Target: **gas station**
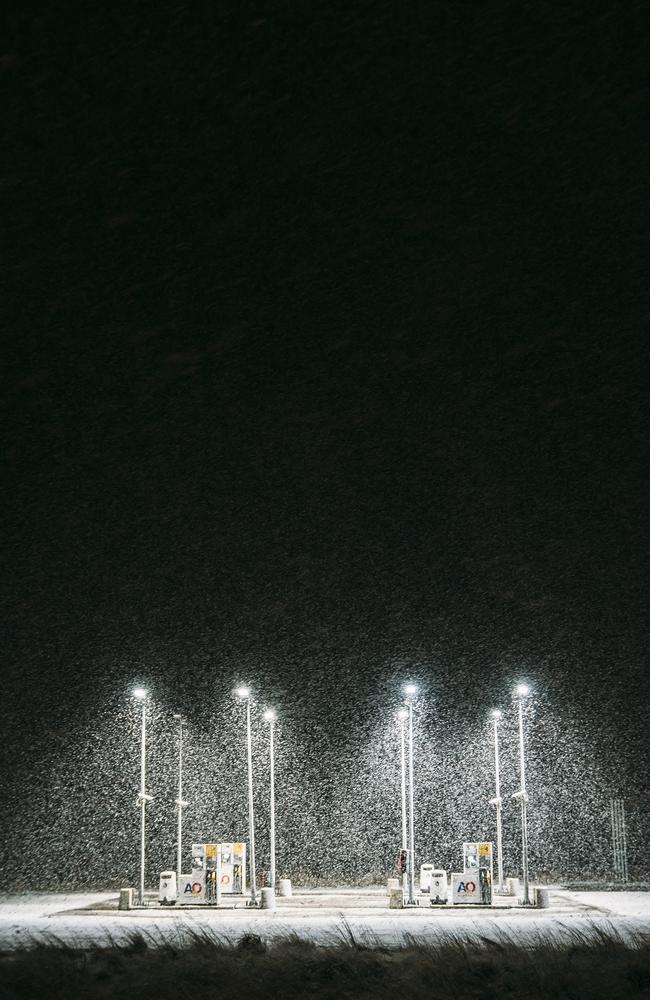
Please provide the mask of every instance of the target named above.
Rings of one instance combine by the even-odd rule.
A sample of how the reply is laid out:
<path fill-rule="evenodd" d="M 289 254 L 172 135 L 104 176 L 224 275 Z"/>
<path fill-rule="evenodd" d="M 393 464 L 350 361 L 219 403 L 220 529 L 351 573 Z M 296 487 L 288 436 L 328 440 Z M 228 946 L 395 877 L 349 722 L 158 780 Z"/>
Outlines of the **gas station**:
<path fill-rule="evenodd" d="M 264 885 L 258 891 L 255 861 L 251 700 L 250 687 L 239 687 L 234 693 L 245 705 L 249 810 L 248 839 L 191 843 L 191 870 L 182 872 L 182 809 L 189 804 L 183 797 L 183 717 L 177 714 L 179 734 L 177 818 L 177 868 L 160 872 L 157 899 L 153 904 L 145 892 L 145 828 L 147 807 L 153 797 L 146 792 L 146 688 L 136 688 L 133 695 L 141 703 L 140 790 L 138 797 L 141 839 L 139 892 L 131 888 L 120 890 L 120 909 L 140 909 L 155 905 L 164 908 L 184 908 L 191 907 L 232 909 L 246 907 L 273 910 L 276 906 L 276 896 L 293 898 L 290 879 L 275 880 L 275 836 L 274 711 L 266 710 L 264 720 L 269 724 L 270 752 L 270 846 L 271 868 Z M 489 840 L 462 841 L 462 871 L 448 871 L 427 860 L 421 864 L 417 881 L 415 862 L 413 748 L 413 710 L 417 687 L 411 683 L 404 686 L 406 705 L 397 715 L 401 725 L 401 843 L 396 877 L 387 877 L 384 900 L 391 910 L 492 907 L 548 907 L 548 890 L 536 888 L 531 896 L 528 878 L 527 843 L 527 796 L 525 780 L 522 702 L 529 692 L 527 685 L 517 686 L 521 787 L 513 796 L 521 805 L 523 892 L 519 899 L 519 879 L 503 878 L 498 732 L 501 711 L 493 711 L 496 797 L 489 800 L 496 808 L 498 879 L 494 885 L 495 846 Z"/>

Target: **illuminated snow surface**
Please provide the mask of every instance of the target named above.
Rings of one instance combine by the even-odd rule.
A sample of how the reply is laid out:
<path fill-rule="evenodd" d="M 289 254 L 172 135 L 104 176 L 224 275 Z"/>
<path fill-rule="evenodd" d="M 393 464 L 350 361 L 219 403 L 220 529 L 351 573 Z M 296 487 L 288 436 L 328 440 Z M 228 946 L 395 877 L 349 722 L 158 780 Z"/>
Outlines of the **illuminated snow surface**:
<path fill-rule="evenodd" d="M 475 912 L 456 908 L 389 911 L 382 890 L 358 891 L 346 889 L 317 894 L 296 894 L 292 899 L 280 900 L 277 911 L 252 911 L 242 908 L 217 912 L 197 908 L 180 911 L 153 907 L 144 911 L 118 911 L 115 893 L 27 894 L 0 897 L 0 947 L 9 950 L 48 940 L 79 946 L 126 943 L 136 930 L 144 934 L 152 946 L 171 939 L 177 944 L 190 939 L 192 932 L 206 930 L 225 941 L 234 941 L 251 932 L 269 941 L 290 934 L 322 944 L 353 939 L 368 944 L 396 945 L 417 939 L 482 935 L 486 939 L 509 937 L 518 943 L 533 945 L 541 935 L 568 939 L 577 932 L 587 936 L 600 929 L 616 933 L 639 944 L 641 936 L 650 934 L 650 892 L 576 892 L 552 890 L 550 910 L 507 909 L 503 904 L 489 910 Z"/>

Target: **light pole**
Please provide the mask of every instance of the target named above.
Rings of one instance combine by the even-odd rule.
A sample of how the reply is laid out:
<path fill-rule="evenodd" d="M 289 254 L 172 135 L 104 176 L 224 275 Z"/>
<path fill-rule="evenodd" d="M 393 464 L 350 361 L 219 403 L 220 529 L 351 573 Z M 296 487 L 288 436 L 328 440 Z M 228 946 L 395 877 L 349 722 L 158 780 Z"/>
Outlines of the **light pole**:
<path fill-rule="evenodd" d="M 518 701 L 519 749 L 521 785 L 520 789 L 512 798 L 519 798 L 521 805 L 522 857 L 522 866 L 524 887 L 523 900 L 524 907 L 530 905 L 529 886 L 528 859 L 527 803 L 528 797 L 526 788 L 523 720 L 523 700 L 529 693 L 529 687 L 525 684 L 519 684 L 516 689 L 516 694 Z"/>
<path fill-rule="evenodd" d="M 276 712 L 270 709 L 265 711 L 264 718 L 269 724 L 269 748 L 270 770 L 270 886 L 275 889 L 276 880 L 275 833 L 275 786 L 274 763 L 274 732 L 276 717 Z"/>
<path fill-rule="evenodd" d="M 406 858 L 406 852 L 408 848 L 407 826 L 406 757 L 406 750 L 405 723 L 409 714 L 407 709 L 400 709 L 397 714 L 398 719 L 400 722 L 400 749 L 401 771 L 401 847 L 403 852 L 403 857 Z M 406 864 L 402 874 L 402 884 L 404 894 L 407 890 L 407 873 L 408 867 Z"/>
<path fill-rule="evenodd" d="M 235 695 L 246 702 L 247 752 L 248 778 L 249 833 L 250 844 L 249 848 L 250 890 L 250 905 L 255 906 L 257 901 L 256 886 L 255 861 L 254 816 L 253 793 L 252 754 L 252 743 L 250 697 L 250 687 L 238 687 Z"/>
<path fill-rule="evenodd" d="M 411 683 L 404 686 L 404 692 L 407 698 L 409 730 L 409 825 L 410 829 L 409 848 L 409 858 L 408 901 L 410 905 L 415 905 L 415 866 L 414 843 L 414 786 L 413 737 L 413 699 L 417 692 L 417 687 Z"/>
<path fill-rule="evenodd" d="M 180 883 L 180 878 L 182 870 L 182 811 L 184 806 L 188 805 L 187 801 L 183 800 L 183 778 L 182 774 L 183 766 L 183 727 L 186 723 L 184 717 L 179 713 L 175 713 L 174 718 L 179 722 L 179 742 L 178 765 L 178 796 L 175 801 L 177 806 L 177 883 Z"/>
<path fill-rule="evenodd" d="M 498 892 L 504 893 L 504 878 L 502 848 L 502 800 L 500 792 L 500 773 L 499 750 L 498 725 L 503 713 L 500 710 L 496 709 L 491 712 L 494 723 L 494 744 L 495 766 L 495 797 L 490 800 L 490 804 L 494 805 L 496 809 L 497 845 L 498 865 Z"/>
<path fill-rule="evenodd" d="M 139 903 L 144 906 L 145 898 L 145 844 L 146 806 L 147 802 L 152 800 L 152 796 L 146 794 L 146 708 L 147 690 L 141 687 L 133 689 L 133 697 L 142 702 L 141 727 L 141 766 L 140 789 L 137 801 L 141 812 L 140 865 Z"/>

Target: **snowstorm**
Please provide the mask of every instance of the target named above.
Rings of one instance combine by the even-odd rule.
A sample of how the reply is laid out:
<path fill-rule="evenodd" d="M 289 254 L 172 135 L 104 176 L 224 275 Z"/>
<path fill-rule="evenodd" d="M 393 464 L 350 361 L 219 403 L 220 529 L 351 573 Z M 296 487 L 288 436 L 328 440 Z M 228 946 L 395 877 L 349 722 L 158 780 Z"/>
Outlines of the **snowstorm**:
<path fill-rule="evenodd" d="M 272 704 L 278 713 L 275 737 L 277 872 L 305 884 L 378 884 L 395 871 L 400 844 L 400 738 L 396 710 L 403 702 L 400 682 L 407 668 L 401 663 L 384 663 L 365 678 L 362 663 L 344 670 L 334 664 L 327 682 L 309 681 L 309 694 L 282 686 L 259 668 L 253 690 L 253 763 L 258 869 L 269 871 L 269 734 L 261 709 Z M 116 888 L 137 880 L 139 832 L 140 707 L 127 687 L 100 701 L 102 691 L 94 685 L 92 711 L 85 710 L 80 692 L 72 692 L 66 731 L 48 731 L 54 747 L 34 760 L 30 746 L 13 762 L 22 780 L 13 786 L 9 812 L 16 825 L 8 830 L 6 870 L 17 888 Z M 519 871 L 521 848 L 519 805 L 510 796 L 519 789 L 516 710 L 512 692 L 477 667 L 470 690 L 454 681 L 449 667 L 425 670 L 422 663 L 416 675 L 421 684 L 414 708 L 415 849 L 419 860 L 458 871 L 463 840 L 495 840 L 493 728 L 488 709 L 500 704 L 504 714 L 499 726 L 505 867 L 512 876 Z M 534 696 L 526 701 L 525 713 L 531 871 L 537 879 L 608 879 L 613 877 L 609 799 L 613 792 L 634 787 L 634 773 L 622 774 L 614 735 L 597 725 L 597 707 L 582 693 L 565 695 L 580 704 L 562 704 L 561 692 L 536 668 Z M 248 826 L 245 716 L 233 692 L 234 663 L 224 683 L 195 667 L 175 698 L 152 678 L 152 699 L 147 711 L 147 790 L 154 798 L 147 808 L 148 882 L 154 883 L 160 870 L 175 866 L 178 727 L 171 712 L 180 708 L 187 714 L 183 753 L 185 857 L 189 865 L 192 842 L 246 840 Z M 638 850 L 642 812 L 631 804 L 627 810 L 630 869 L 638 881 L 648 877 Z"/>

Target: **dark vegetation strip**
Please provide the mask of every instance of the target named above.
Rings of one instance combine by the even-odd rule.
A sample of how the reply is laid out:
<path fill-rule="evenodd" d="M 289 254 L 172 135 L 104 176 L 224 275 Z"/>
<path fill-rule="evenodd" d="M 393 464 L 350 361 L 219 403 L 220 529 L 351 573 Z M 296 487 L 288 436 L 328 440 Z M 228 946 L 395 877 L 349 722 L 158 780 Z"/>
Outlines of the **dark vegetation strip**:
<path fill-rule="evenodd" d="M 650 953 L 646 936 L 622 939 L 613 931 L 572 932 L 561 943 L 545 935 L 526 945 L 503 933 L 496 941 L 478 936 L 420 942 L 413 938 L 400 947 L 389 948 L 367 938 L 361 944 L 347 927 L 340 943 L 332 946 L 318 945 L 290 936 L 269 945 L 253 934 L 233 943 L 201 930 L 193 934 L 190 941 L 176 943 L 135 932 L 126 945 L 84 948 L 67 946 L 55 940 L 34 942 L 33 947 L 0 955 L 0 998 L 64 1000 L 116 998 L 150 998 L 154 1000 L 255 998 L 326 998 L 330 1000 L 387 1000 L 391 998 L 486 1000 L 490 998 L 574 998 L 620 1000 L 650 997 Z"/>

